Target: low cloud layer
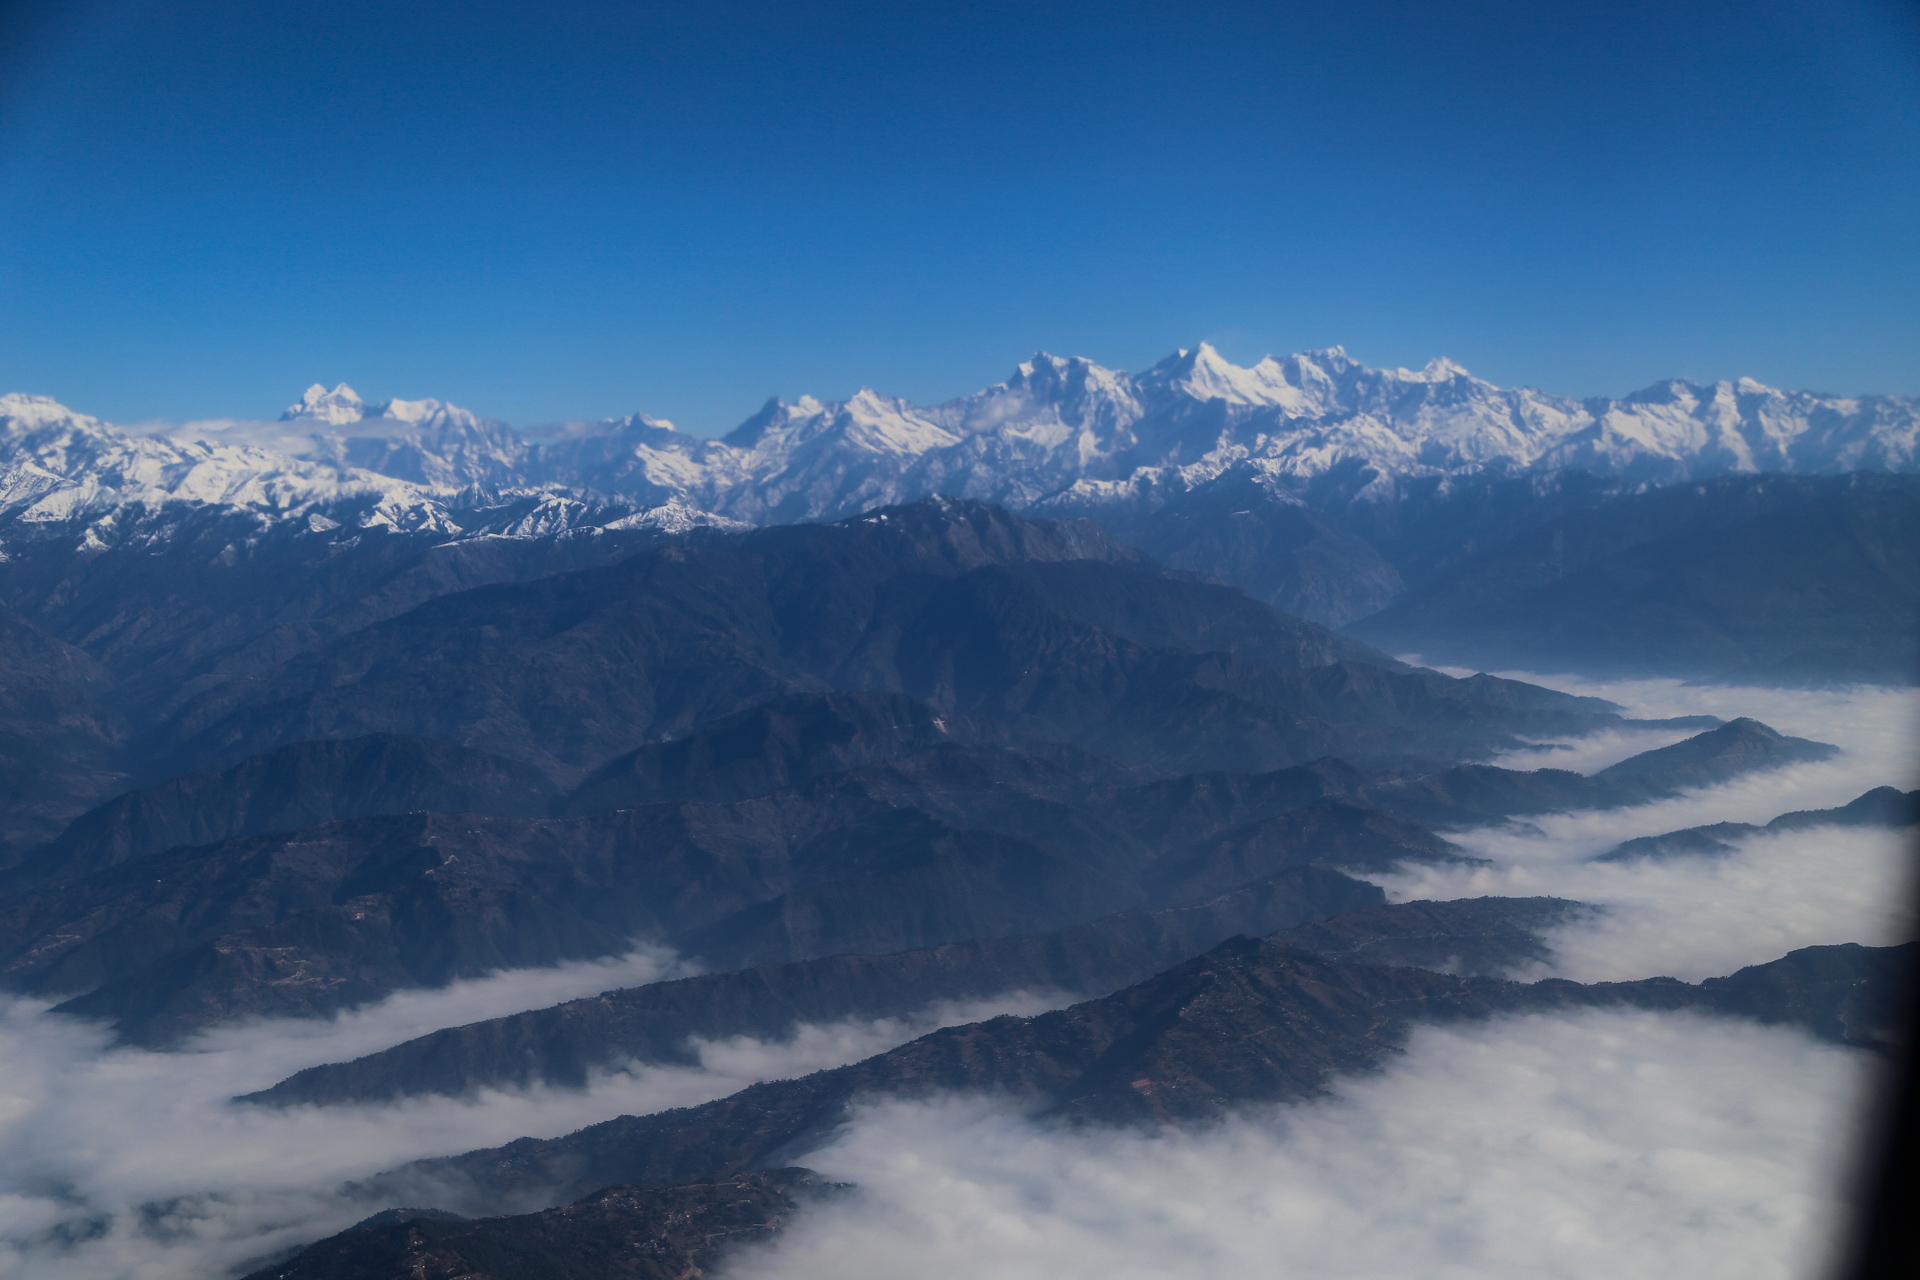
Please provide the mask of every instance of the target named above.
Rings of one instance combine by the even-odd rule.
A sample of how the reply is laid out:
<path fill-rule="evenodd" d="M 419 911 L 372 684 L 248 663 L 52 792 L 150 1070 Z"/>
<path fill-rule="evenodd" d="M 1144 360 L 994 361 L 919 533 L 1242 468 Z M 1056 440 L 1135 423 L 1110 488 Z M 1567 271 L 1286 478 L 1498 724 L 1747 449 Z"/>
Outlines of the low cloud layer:
<path fill-rule="evenodd" d="M 1560 959 L 1550 972 L 1586 982 L 1668 975 L 1693 981 L 1775 958 L 1798 947 L 1848 942 L 1884 945 L 1914 937 L 1910 887 L 1913 862 L 1912 832 L 1830 827 L 1752 836 L 1731 855 L 1597 864 L 1591 859 L 1630 838 L 1723 821 L 1763 824 L 1786 811 L 1835 807 L 1878 785 L 1919 786 L 1920 693 L 1860 686 L 1840 691 L 1733 689 L 1658 681 L 1587 684 L 1554 679 L 1570 691 L 1608 697 L 1640 716 L 1750 713 L 1787 733 L 1837 743 L 1844 752 L 1833 760 L 1747 776 L 1657 803 L 1618 810 L 1552 815 L 1454 836 L 1458 843 L 1492 865 L 1409 868 L 1380 880 L 1392 899 L 1554 895 L 1607 906 L 1605 913 L 1563 928 L 1552 939 Z"/>
<path fill-rule="evenodd" d="M 1643 1280 L 1647 1276 L 1765 1280 L 1816 1274 L 1846 1218 L 1834 1196 L 1864 1065 L 1856 1052 L 1819 1046 L 1797 1033 L 1687 1016 L 1591 1012 L 1416 1033 L 1408 1052 L 1378 1076 L 1343 1081 L 1329 1100 L 1256 1111 L 1196 1132 L 1065 1131 L 1022 1121 L 1010 1107 L 976 1099 L 875 1107 L 808 1163 L 830 1176 L 860 1184 L 852 1198 L 811 1210 L 779 1244 L 734 1260 L 723 1280 L 1079 1280 L 1470 1277 L 1474 1280 Z"/>
<path fill-rule="evenodd" d="M 1693 684 L 1671 678 L 1597 681 L 1566 676 L 1507 671 L 1493 674 L 1619 703 L 1626 715 L 1640 720 L 1711 714 L 1729 720 L 1745 716 L 1760 720 L 1783 733 L 1833 743 L 1846 749 L 1843 760 L 1862 773 L 1851 794 L 1882 784 L 1913 788 L 1920 773 L 1920 689 L 1861 685 L 1818 690 Z M 1509 768 L 1562 767 L 1589 773 L 1634 753 L 1688 737 L 1694 730 L 1616 730 L 1565 743 L 1569 750 L 1517 753 L 1501 759 Z M 1469 670 L 1446 668 L 1452 674 L 1472 674 Z"/>
<path fill-rule="evenodd" d="M 864 1058 L 940 1026 L 1008 1013 L 1031 1013 L 1061 1002 L 1046 995 L 936 1006 L 918 1016 L 803 1027 L 789 1042 L 769 1043 L 745 1037 L 696 1045 L 700 1065 L 604 1072 L 585 1090 L 488 1091 L 468 1099 L 425 1098 L 380 1107 L 270 1109 L 230 1104 L 231 1096 L 265 1086 L 302 1067 L 383 1047 L 417 1033 L 671 974 L 672 957 L 648 953 L 605 964 L 507 973 L 433 993 L 409 993 L 337 1022 L 276 1021 L 219 1030 L 177 1053 L 107 1048 L 103 1029 L 45 1012 L 45 1004 L 19 999 L 0 1008 L 0 1275 L 28 1280 L 168 1280 L 216 1276 L 348 1226 L 370 1209 L 334 1194 L 341 1182 L 426 1156 L 454 1153 L 523 1136 L 560 1134 L 617 1115 L 700 1103 L 762 1079 L 787 1077 Z"/>

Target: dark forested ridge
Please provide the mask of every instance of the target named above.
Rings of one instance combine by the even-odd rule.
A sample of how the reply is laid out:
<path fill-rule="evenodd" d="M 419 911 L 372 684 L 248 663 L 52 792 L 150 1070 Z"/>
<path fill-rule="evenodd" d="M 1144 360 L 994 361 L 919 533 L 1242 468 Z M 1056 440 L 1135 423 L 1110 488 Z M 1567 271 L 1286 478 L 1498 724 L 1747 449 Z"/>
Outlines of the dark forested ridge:
<path fill-rule="evenodd" d="M 1585 912 L 1579 904 L 1557 899 L 1483 899 L 1385 906 L 1379 889 L 1322 870 L 1306 869 L 1254 882 L 1219 897 L 1184 907 L 1130 912 L 1050 934 L 950 944 L 929 950 L 880 956 L 837 956 L 659 983 L 434 1033 L 355 1061 L 311 1068 L 244 1100 L 274 1105 L 385 1100 L 420 1093 L 464 1094 L 480 1086 L 543 1084 L 581 1087 L 593 1070 L 640 1062 L 690 1062 L 689 1040 L 744 1034 L 780 1039 L 802 1023 L 910 1014 L 934 1001 L 979 998 L 1023 991 L 1094 995 L 1144 979 L 1237 934 L 1278 935 L 1295 948 L 1347 962 L 1391 963 L 1468 973 L 1497 974 L 1549 958 L 1543 932 Z"/>
<path fill-rule="evenodd" d="M 737 1175 L 671 1187 L 609 1187 L 570 1205 L 536 1213 L 471 1221 L 449 1213 L 394 1211 L 309 1247 L 293 1258 L 251 1273 L 247 1280 L 410 1280 L 466 1277 L 481 1280 L 679 1280 L 705 1275 L 734 1248 L 772 1238 L 802 1204 L 834 1190 L 807 1170 L 795 1168 Z"/>
<path fill-rule="evenodd" d="M 1360 872 L 1461 856 L 1434 826 L 1470 825 L 1514 814 L 1637 803 L 1672 792 L 1662 774 L 1626 764 L 1593 776 L 1463 765 L 1431 774 L 1375 773 L 1330 760 L 1259 775 L 1196 775 L 1150 783 L 1074 748 L 1039 754 L 955 743 L 822 776 L 754 798 L 729 802 L 667 801 L 581 817 L 535 818 L 423 812 L 367 817 L 170 849 L 61 879 L 13 873 L 11 896 L 0 900 L 0 976 L 19 989 L 66 999 L 66 1011 L 113 1020 L 123 1037 L 157 1045 L 235 1016 L 324 1015 L 400 988 L 437 985 L 494 970 L 616 954 L 636 941 L 662 942 L 726 968 L 852 953 L 879 954 L 1059 929 L 1154 903 L 1180 906 L 1302 868 Z M 1663 752 L 1699 782 L 1822 756 L 1827 750 L 1747 721 L 1705 732 Z M 205 813 L 244 809 L 203 778 Z M 1303 891 L 1292 910 L 1318 911 L 1318 891 Z M 458 759 L 496 773 L 505 763 L 470 755 Z M 221 778 L 274 777 L 242 767 Z M 444 759 L 419 754 L 437 779 Z"/>
<path fill-rule="evenodd" d="M 703 1106 L 617 1119 L 552 1140 L 529 1140 L 405 1168 L 358 1189 L 368 1199 L 401 1198 L 428 1186 L 459 1211 L 486 1212 L 527 1201 L 564 1202 L 588 1188 L 613 1183 L 676 1183 L 806 1158 L 845 1122 L 855 1099 L 929 1096 L 954 1089 L 1023 1098 L 1034 1115 L 1097 1123 L 1201 1119 L 1240 1105 L 1313 1096 L 1335 1075 L 1370 1068 L 1401 1047 L 1414 1024 L 1470 1021 L 1505 1014 L 1593 1008 L 1688 1010 L 1793 1024 L 1842 1043 L 1883 1049 L 1897 1026 L 1916 944 L 1878 949 L 1851 945 L 1811 948 L 1698 985 L 1667 979 L 1585 985 L 1561 980 L 1525 983 L 1400 967 L 1330 962 L 1281 938 L 1237 938 L 1132 988 L 1064 1010 L 948 1028 L 862 1062 L 795 1080 L 761 1084 Z"/>

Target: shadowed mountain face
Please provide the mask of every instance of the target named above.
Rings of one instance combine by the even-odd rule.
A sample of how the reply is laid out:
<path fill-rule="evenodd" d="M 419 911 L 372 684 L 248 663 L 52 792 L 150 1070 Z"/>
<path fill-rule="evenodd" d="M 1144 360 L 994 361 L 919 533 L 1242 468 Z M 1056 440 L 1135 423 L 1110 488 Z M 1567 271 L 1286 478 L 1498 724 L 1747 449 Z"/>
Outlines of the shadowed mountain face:
<path fill-rule="evenodd" d="M 1539 521 L 1430 577 L 1393 605 L 1348 627 L 1352 634 L 1397 651 L 1416 651 L 1433 661 L 1634 674 L 1661 673 L 1752 683 L 1862 680 L 1909 685 L 1920 669 L 1920 477 L 1856 474 L 1830 477 L 1735 476 L 1622 497 Z"/>
<path fill-rule="evenodd" d="M 841 523 L 702 537 L 638 554 L 613 567 L 448 596 L 284 663 L 260 680 L 217 686 L 185 705 L 166 731 L 198 758 L 223 762 L 294 740 L 402 732 L 452 741 L 525 761 L 571 782 L 608 760 L 794 691 L 897 691 L 933 704 L 940 715 L 990 719 L 1018 737 L 1077 743 L 1168 772 L 1234 763 L 1272 768 L 1339 751 L 1366 759 L 1448 759 L 1511 741 L 1513 733 L 1563 732 L 1599 722 L 1609 708 L 1554 693 L 1408 671 L 1382 654 L 1254 602 L 1238 591 L 1174 577 L 1083 523 L 1025 523 L 978 504 L 925 503 Z"/>
<path fill-rule="evenodd" d="M 726 804 L 674 801 L 563 820 L 406 812 L 178 847 L 82 875 L 17 884 L 0 905 L 0 977 L 18 989 L 68 999 L 64 1011 L 113 1020 L 123 1038 L 157 1045 L 234 1016 L 327 1014 L 403 988 L 434 986 L 496 970 L 618 954 L 637 941 L 663 942 L 718 967 L 742 967 L 853 952 L 874 955 L 1055 930 L 1157 903 L 1185 905 L 1305 869 L 1366 872 L 1460 856 L 1429 824 L 1472 825 L 1512 814 L 1635 803 L 1669 793 L 1663 774 L 1624 765 L 1597 776 L 1464 765 L 1432 775 L 1376 774 L 1331 760 L 1262 775 L 1200 775 L 1148 784 L 1073 748 L 1035 754 L 951 743 Z M 376 741 L 280 752 L 192 786 L 212 815 L 250 813 L 246 779 L 274 779 L 287 760 L 401 759 L 461 769 L 501 778 L 520 768 L 470 752 L 423 753 Z M 1823 749 L 1749 723 L 1710 731 L 1673 748 L 1697 782 L 1790 762 Z M 106 819 L 140 811 L 134 796 L 75 824 L 79 830 L 121 830 Z M 886 710 L 932 730 L 932 714 L 897 703 Z M 1305 891 L 1289 910 L 1322 913 L 1325 900 Z"/>
<path fill-rule="evenodd" d="M 730 804 L 670 802 L 572 819 L 538 819 L 423 813 L 367 818 L 178 848 L 79 877 L 48 881 L 0 901 L 0 977 L 18 989 L 70 998 L 63 1010 L 113 1020 L 123 1037 L 156 1045 L 233 1016 L 326 1014 L 406 987 L 433 986 L 495 970 L 617 954 L 639 940 L 665 943 L 727 968 L 853 952 L 878 954 L 1056 929 L 1149 904 L 1209 899 L 1246 882 L 1308 867 L 1382 871 L 1401 861 L 1448 861 L 1459 855 L 1426 824 L 1472 825 L 1512 814 L 1635 803 L 1670 793 L 1661 775 L 1624 766 L 1607 776 L 1463 766 L 1431 775 L 1374 774 L 1332 761 L 1254 777 L 1206 776 L 1123 787 L 1127 775 L 1073 750 L 1039 756 L 951 744 Z M 1678 746 L 1698 778 L 1720 777 L 1797 760 L 1819 747 L 1757 727 L 1710 731 Z"/>
<path fill-rule="evenodd" d="M 111 683 L 108 673 L 87 654 L 43 632 L 17 613 L 0 604 L 0 867 L 14 860 L 20 848 L 55 834 L 67 820 L 111 790 L 121 779 L 114 766 L 128 730 L 125 719 L 104 700 Z"/>
<path fill-rule="evenodd" d="M 82 647 L 115 677 L 124 710 L 141 721 L 163 715 L 183 695 L 231 680 L 259 679 L 291 656 L 443 596 L 500 582 L 518 582 L 610 562 L 663 538 L 657 530 L 613 530 L 590 537 L 489 537 L 449 543 L 445 531 L 401 528 L 382 522 L 358 531 L 339 529 L 316 535 L 307 519 L 262 529 L 252 512 L 212 506 L 165 512 L 166 536 L 144 538 L 141 518 L 122 528 L 130 540 L 99 556 L 77 555 L 58 541 L 13 542 L 0 586 L 7 603 L 29 614 L 47 631 Z"/>
<path fill-rule="evenodd" d="M 431 986 L 493 970 L 617 954 L 639 939 L 666 942 L 724 967 L 851 951 L 883 953 L 1059 927 L 1140 906 L 1146 894 L 1126 864 L 1095 865 L 1066 850 L 848 796 L 828 799 L 785 793 L 730 806 L 669 805 L 584 819 L 549 821 L 428 815 L 367 819 L 163 854 L 37 894 L 0 916 L 7 937 L 22 939 L 5 960 L 11 983 L 47 995 L 84 991 L 62 1008 L 115 1021 L 124 1036 L 149 1043 L 167 1041 L 206 1023 L 251 1014 L 311 1015 L 357 1004 L 396 988 Z M 1325 887 L 1301 885 L 1293 897 L 1296 920 L 1329 910 Z M 1347 880 L 1332 902 L 1345 906 L 1367 890 Z"/>
<path fill-rule="evenodd" d="M 1501 1014 L 1616 1007 L 1732 1014 L 1801 1026 L 1844 1043 L 1884 1047 L 1899 1014 L 1916 943 L 1897 948 L 1816 947 L 1700 985 L 1667 979 L 1588 985 L 1556 980 L 1528 984 L 1377 965 L 1331 963 L 1276 940 L 1238 939 L 1114 995 L 1027 1019 L 1007 1017 L 937 1032 L 866 1061 L 795 1080 L 757 1085 L 714 1103 L 642 1117 L 623 1117 L 553 1140 L 522 1139 L 505 1147 L 410 1166 L 356 1188 L 369 1199 L 401 1197 L 425 1188 L 464 1211 L 570 1199 L 587 1188 L 615 1183 L 669 1184 L 792 1161 L 829 1140 L 857 1098 L 920 1097 L 952 1089 L 1025 1096 L 1036 1114 L 1103 1123 L 1204 1118 L 1238 1105 L 1312 1096 L 1334 1075 L 1369 1069 L 1401 1047 L 1413 1024 L 1480 1019 Z"/>
<path fill-rule="evenodd" d="M 378 735 L 347 741 L 298 743 L 249 759 L 220 775 L 184 774 L 158 786 L 126 793 L 78 818 L 56 841 L 31 855 L 24 870 L 41 877 L 85 875 L 178 846 L 205 844 L 236 836 L 299 828 L 347 818 L 425 810 L 544 817 L 554 799 L 553 785 L 535 769 L 502 758 L 425 739 Z"/>
<path fill-rule="evenodd" d="M 984 504 L 931 501 L 831 525 L 690 534 L 603 568 L 449 594 L 233 681 L 197 681 L 170 722 L 146 728 L 147 750 L 232 764 L 136 790 L 88 813 L 0 883 L 0 977 L 153 1044 L 236 1015 L 320 1015 L 403 988 L 617 952 L 648 939 L 736 968 L 844 953 L 882 954 L 1057 930 L 1148 905 L 1184 905 L 1309 868 L 1371 871 L 1457 855 L 1429 827 L 1666 795 L 1673 767 L 1597 779 L 1453 764 L 1528 737 L 1621 723 L 1610 704 L 1482 675 L 1465 681 L 1414 669 L 1224 588 L 1165 571 L 1083 522 L 1023 522 Z M 1785 762 L 1812 750 L 1753 725 L 1693 743 L 1690 782 Z M 1197 768 L 1254 775 L 1181 778 Z"/>
<path fill-rule="evenodd" d="M 941 715 L 933 706 L 894 692 L 877 690 L 852 693 L 786 695 L 671 741 L 639 748 L 596 769 L 565 802 L 567 814 L 587 814 L 675 799 L 725 801 L 761 796 L 814 777 L 947 744 L 995 737 L 992 728 Z"/>
<path fill-rule="evenodd" d="M 1458 857 L 1456 849 L 1424 827 L 1348 801 L 1329 797 L 1234 828 L 1157 863 L 1146 871 L 1148 882 L 1155 894 L 1178 900 L 1214 893 L 1307 861 L 1355 871 L 1387 871 L 1400 862 L 1447 862 Z"/>

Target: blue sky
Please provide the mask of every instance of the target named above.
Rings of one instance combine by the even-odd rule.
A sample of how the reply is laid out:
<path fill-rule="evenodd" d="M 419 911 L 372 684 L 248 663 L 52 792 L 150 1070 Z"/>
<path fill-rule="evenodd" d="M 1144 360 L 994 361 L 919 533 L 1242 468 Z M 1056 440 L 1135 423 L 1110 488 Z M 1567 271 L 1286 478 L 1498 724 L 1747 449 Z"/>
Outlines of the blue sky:
<path fill-rule="evenodd" d="M 1203 338 L 1236 360 L 1338 343 L 1369 364 L 1416 365 L 1445 354 L 1487 378 L 1574 395 L 1620 394 L 1667 376 L 1734 377 L 1844 392 L 1920 392 L 1920 23 L 1888 0 L 1434 4 L 686 4 L 98 3 L 12 0 L 0 37 L 0 389 L 38 392 L 115 421 L 273 415 L 311 381 L 347 380 L 368 396 L 439 396 L 522 425 L 643 410 L 708 434 L 729 428 L 771 394 L 841 396 L 864 384 L 926 402 L 985 386 L 1038 347 L 1134 369 Z"/>

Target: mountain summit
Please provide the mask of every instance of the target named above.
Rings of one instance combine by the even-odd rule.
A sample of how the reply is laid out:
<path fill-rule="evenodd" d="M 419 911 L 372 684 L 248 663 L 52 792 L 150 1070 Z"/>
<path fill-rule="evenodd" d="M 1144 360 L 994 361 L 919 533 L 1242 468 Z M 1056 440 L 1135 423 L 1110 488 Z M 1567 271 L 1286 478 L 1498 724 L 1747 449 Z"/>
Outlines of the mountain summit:
<path fill-rule="evenodd" d="M 691 437 L 644 415 L 536 432 L 533 438 L 434 399 L 367 402 L 346 383 L 312 385 L 279 419 L 310 431 L 311 447 L 249 461 L 221 490 L 252 494 L 264 475 L 297 472 L 301 460 L 369 473 L 356 492 L 386 476 L 451 499 L 463 489 L 582 491 L 652 507 L 671 501 L 753 523 L 837 518 L 938 493 L 985 499 L 1021 509 L 1044 504 L 1098 507 L 1187 491 L 1238 471 L 1280 495 L 1310 498 L 1335 485 L 1348 501 L 1389 502 L 1412 484 L 1449 477 L 1580 471 L 1642 485 L 1766 471 L 1805 474 L 1920 470 L 1920 397 L 1838 397 L 1776 390 L 1749 379 L 1704 385 L 1674 379 L 1618 400 L 1576 400 L 1485 383 L 1451 360 L 1437 357 L 1420 370 L 1368 368 L 1336 346 L 1237 367 L 1204 342 L 1134 374 L 1038 352 L 1001 383 L 940 405 L 924 406 L 864 388 L 845 401 L 773 399 L 720 441 Z M 50 428 L 111 439 L 113 429 L 37 397 L 0 398 L 0 468 L 15 471 Z M 90 493 L 86 505 L 177 501 L 118 467 L 105 474 L 68 455 L 51 468 L 36 454 L 31 463 Z M 0 527 L 12 523 L 17 509 L 0 490 Z"/>
<path fill-rule="evenodd" d="M 360 396 L 346 383 L 341 382 L 331 391 L 327 391 L 323 384 L 316 383 L 309 387 L 301 400 L 288 407 L 280 416 L 280 421 L 310 420 L 336 425 L 343 425 L 358 421 L 367 416 L 367 407 Z"/>

